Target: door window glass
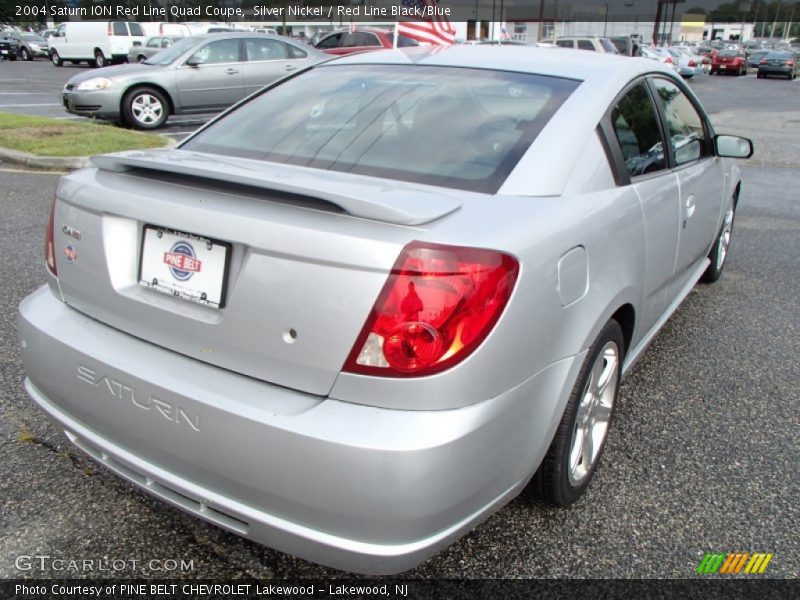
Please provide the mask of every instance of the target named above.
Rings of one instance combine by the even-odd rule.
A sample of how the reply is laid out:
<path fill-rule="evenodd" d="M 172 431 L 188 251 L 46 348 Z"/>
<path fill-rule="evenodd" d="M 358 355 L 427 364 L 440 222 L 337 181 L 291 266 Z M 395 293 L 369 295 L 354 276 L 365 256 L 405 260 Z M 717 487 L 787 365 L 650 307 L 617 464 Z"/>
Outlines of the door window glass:
<path fill-rule="evenodd" d="M 193 54 L 191 58 L 196 58 L 207 64 L 214 64 L 235 62 L 239 62 L 239 39 L 225 39 L 215 41 L 204 46 L 199 50 Z"/>
<path fill-rule="evenodd" d="M 629 173 L 632 177 L 649 173 L 664 169 L 666 165 L 662 139 L 654 106 L 644 84 L 640 83 L 630 90 L 617 104 L 612 111 L 611 118 L 613 128 Z"/>
<path fill-rule="evenodd" d="M 578 40 L 578 48 L 584 50 L 595 51 L 595 48 L 593 43 L 589 40 Z"/>
<path fill-rule="evenodd" d="M 128 31 L 125 22 L 113 22 L 113 36 L 128 36 Z"/>
<path fill-rule="evenodd" d="M 665 116 L 667 132 L 671 142 L 676 164 L 680 165 L 688 163 L 707 155 L 703 121 L 694 106 L 678 86 L 664 79 L 655 79 L 657 97 Z"/>

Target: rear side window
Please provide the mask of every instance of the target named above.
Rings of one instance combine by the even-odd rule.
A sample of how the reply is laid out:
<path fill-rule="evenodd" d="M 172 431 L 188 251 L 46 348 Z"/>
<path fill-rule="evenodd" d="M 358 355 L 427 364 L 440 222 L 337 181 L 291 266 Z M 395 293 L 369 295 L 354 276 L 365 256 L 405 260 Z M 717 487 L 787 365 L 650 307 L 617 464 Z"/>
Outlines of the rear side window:
<path fill-rule="evenodd" d="M 128 36 L 128 30 L 124 22 L 113 22 L 113 36 Z"/>
<path fill-rule="evenodd" d="M 589 40 L 578 40 L 577 42 L 578 46 L 576 46 L 580 49 L 585 50 L 595 51 L 595 48 L 593 43 Z"/>
<path fill-rule="evenodd" d="M 570 40 L 557 40 L 556 43 L 557 46 L 567 48 L 573 48 L 574 46 L 572 41 Z"/>
<path fill-rule="evenodd" d="M 640 83 L 630 90 L 615 106 L 611 114 L 611 122 L 628 171 L 631 177 L 647 174 L 664 169 L 666 164 L 661 134 L 655 109 L 644 83 Z"/>
<path fill-rule="evenodd" d="M 537 75 L 461 68 L 403 65 L 333 65 L 314 68 L 263 93 L 222 118 L 181 146 L 185 149 L 373 176 L 494 194 L 550 118 L 576 88 L 579 81 Z"/>
<path fill-rule="evenodd" d="M 286 50 L 286 45 L 277 40 L 254 38 L 249 38 L 244 41 L 245 45 L 247 61 L 264 61 L 285 59 L 287 57 Z"/>
<path fill-rule="evenodd" d="M 289 44 L 285 44 L 286 48 L 289 58 L 296 59 L 302 59 L 307 57 L 309 55 L 305 51 L 301 49 Z"/>
<path fill-rule="evenodd" d="M 145 34 L 144 30 L 138 22 L 128 22 L 128 26 L 130 30 L 131 36 L 144 36 Z"/>
<path fill-rule="evenodd" d="M 656 96 L 664 114 L 668 135 L 670 139 L 676 165 L 681 165 L 691 162 L 709 154 L 707 150 L 706 138 L 702 119 L 692 103 L 681 90 L 678 86 L 666 80 L 658 78 L 653 80 L 657 92 Z"/>

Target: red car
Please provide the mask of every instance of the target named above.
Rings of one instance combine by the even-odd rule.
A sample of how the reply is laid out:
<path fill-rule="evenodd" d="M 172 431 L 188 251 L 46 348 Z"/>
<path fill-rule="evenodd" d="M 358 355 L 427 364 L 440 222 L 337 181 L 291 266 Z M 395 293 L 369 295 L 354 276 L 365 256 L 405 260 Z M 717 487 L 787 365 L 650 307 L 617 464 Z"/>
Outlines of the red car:
<path fill-rule="evenodd" d="M 746 75 L 747 71 L 747 64 L 745 54 L 737 50 L 722 50 L 712 55 L 711 60 L 711 64 L 710 75 L 721 73 L 732 73 L 738 75 Z"/>
<path fill-rule="evenodd" d="M 358 52 L 368 51 L 394 47 L 394 31 L 375 28 L 359 28 L 354 31 L 344 30 L 331 33 L 321 38 L 314 46 L 323 52 L 334 55 L 343 55 Z M 419 44 L 414 40 L 401 35 L 398 39 L 398 47 L 415 46 Z"/>

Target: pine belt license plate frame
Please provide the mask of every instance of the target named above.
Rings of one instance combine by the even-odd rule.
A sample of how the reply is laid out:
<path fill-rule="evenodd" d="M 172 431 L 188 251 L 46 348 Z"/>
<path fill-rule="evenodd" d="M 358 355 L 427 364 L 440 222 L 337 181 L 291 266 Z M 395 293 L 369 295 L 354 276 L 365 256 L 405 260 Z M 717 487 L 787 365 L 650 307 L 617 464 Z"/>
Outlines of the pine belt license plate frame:
<path fill-rule="evenodd" d="M 144 287 L 197 304 L 215 309 L 225 308 L 232 247 L 231 243 L 198 235 L 145 223 L 142 230 L 138 271 L 138 284 Z"/>

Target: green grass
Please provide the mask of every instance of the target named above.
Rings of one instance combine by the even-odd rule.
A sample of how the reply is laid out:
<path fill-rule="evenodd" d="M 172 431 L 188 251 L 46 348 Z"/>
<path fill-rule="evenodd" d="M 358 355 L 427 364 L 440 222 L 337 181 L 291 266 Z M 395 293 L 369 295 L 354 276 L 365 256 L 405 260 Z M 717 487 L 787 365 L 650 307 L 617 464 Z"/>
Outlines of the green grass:
<path fill-rule="evenodd" d="M 30 153 L 41 156 L 85 156 L 127 150 L 161 147 L 167 144 L 168 140 L 164 137 L 156 134 L 137 132 L 120 128 L 109 124 L 99 124 L 59 120 L 49 118 L 5 113 L 0 113 L 0 147 Z"/>

